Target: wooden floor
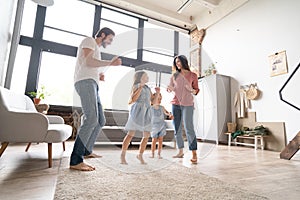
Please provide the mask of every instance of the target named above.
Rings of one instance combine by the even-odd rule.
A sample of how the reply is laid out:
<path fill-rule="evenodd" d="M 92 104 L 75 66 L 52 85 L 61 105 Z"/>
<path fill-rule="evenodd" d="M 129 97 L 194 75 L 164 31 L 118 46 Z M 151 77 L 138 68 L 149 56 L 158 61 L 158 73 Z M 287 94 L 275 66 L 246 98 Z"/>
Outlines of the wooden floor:
<path fill-rule="evenodd" d="M 203 173 L 247 190 L 270 199 L 299 199 L 300 193 L 300 153 L 296 154 L 291 161 L 279 159 L 279 152 L 275 152 L 258 150 L 248 147 L 243 147 L 219 145 L 208 143 L 199 143 L 198 147 L 199 161 L 198 165 L 189 164 L 190 152 L 186 151 L 185 157 L 176 161 L 187 167 L 195 168 Z M 47 168 L 48 164 L 47 159 L 47 144 L 33 144 L 27 153 L 24 152 L 27 144 L 10 144 L 0 159 L 0 199 L 31 199 L 39 199 L 43 200 L 52 199 L 55 191 L 56 183 L 60 165 L 61 157 L 69 157 L 73 146 L 73 142 L 67 142 L 66 147 L 66 152 L 62 153 L 62 144 L 54 144 L 53 149 L 53 154 L 54 160 L 52 169 Z M 119 147 L 107 145 L 96 145 L 95 152 L 100 153 L 103 151 L 115 151 L 118 160 L 120 152 Z M 176 153 L 177 151 L 167 146 L 163 150 L 163 154 L 165 158 Z M 134 147 L 129 151 L 136 151 Z M 149 149 L 145 152 L 149 155 Z"/>

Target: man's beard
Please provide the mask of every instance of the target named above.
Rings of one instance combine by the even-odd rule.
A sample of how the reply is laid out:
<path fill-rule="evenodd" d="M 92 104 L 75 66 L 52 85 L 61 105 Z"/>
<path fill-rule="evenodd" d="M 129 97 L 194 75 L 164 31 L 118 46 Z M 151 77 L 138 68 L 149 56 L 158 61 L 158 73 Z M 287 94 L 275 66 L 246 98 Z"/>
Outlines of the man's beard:
<path fill-rule="evenodd" d="M 107 44 L 104 42 L 103 42 L 100 44 L 104 47 L 102 48 L 106 48 Z"/>

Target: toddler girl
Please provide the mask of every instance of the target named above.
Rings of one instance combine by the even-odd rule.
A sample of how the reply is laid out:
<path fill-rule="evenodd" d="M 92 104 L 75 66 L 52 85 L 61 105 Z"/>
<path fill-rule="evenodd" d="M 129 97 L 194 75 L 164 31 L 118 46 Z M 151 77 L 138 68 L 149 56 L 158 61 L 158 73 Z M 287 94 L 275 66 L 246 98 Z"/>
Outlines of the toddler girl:
<path fill-rule="evenodd" d="M 163 139 L 163 138 L 166 134 L 166 124 L 164 120 L 166 114 L 170 119 L 174 119 L 173 118 L 172 114 L 167 111 L 164 107 L 160 105 L 161 103 L 162 97 L 161 93 L 155 93 L 153 96 L 151 103 L 152 103 L 151 112 L 152 110 L 152 129 L 151 134 L 152 140 L 151 151 L 152 153 L 150 157 L 154 159 L 154 155 L 156 148 L 156 144 L 158 140 L 158 158 L 162 160 L 161 154 Z"/>

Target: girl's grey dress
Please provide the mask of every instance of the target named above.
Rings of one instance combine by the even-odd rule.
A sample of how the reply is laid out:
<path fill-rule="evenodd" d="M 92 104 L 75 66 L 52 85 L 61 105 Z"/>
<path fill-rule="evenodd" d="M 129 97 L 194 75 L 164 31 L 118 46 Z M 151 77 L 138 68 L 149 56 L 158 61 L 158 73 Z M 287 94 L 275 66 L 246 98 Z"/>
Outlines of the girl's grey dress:
<path fill-rule="evenodd" d="M 143 86 L 143 87 L 139 97 L 138 97 L 137 101 L 132 104 L 130 111 L 128 120 L 125 126 L 125 130 L 130 131 L 134 131 L 151 132 L 151 104 L 150 106 L 151 91 L 150 89 L 147 85 Z"/>
<path fill-rule="evenodd" d="M 162 105 L 161 107 L 160 105 L 158 109 L 155 109 L 152 105 L 151 111 L 152 109 L 152 127 L 151 136 L 152 138 L 156 138 L 161 137 L 166 135 L 166 124 L 164 120 L 164 113 Z"/>

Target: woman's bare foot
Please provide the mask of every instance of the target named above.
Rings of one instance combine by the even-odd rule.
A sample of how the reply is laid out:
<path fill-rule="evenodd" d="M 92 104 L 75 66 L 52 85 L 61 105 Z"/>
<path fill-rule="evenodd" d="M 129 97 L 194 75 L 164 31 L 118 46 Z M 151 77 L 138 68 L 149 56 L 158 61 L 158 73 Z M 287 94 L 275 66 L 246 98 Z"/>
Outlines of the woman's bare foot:
<path fill-rule="evenodd" d="M 127 165 L 129 163 L 127 163 L 125 158 L 125 154 L 121 154 L 121 158 L 120 156 L 121 160 L 121 164 Z"/>
<path fill-rule="evenodd" d="M 191 159 L 190 160 L 192 164 L 197 164 L 197 158 L 193 158 Z"/>
<path fill-rule="evenodd" d="M 192 164 L 197 164 L 197 151 L 196 150 L 192 150 L 192 155 L 193 153 L 192 159 L 190 160 Z"/>
<path fill-rule="evenodd" d="M 70 166 L 69 168 L 73 170 L 86 171 L 94 171 L 95 169 L 95 167 L 89 165 L 83 162 L 81 163 L 80 163 L 76 165 L 70 165 Z"/>
<path fill-rule="evenodd" d="M 146 164 L 146 163 L 143 158 L 143 155 L 141 154 L 139 154 L 136 156 L 139 161 L 140 159 L 141 164 Z"/>
<path fill-rule="evenodd" d="M 84 156 L 85 159 L 94 158 L 102 158 L 102 156 L 94 153 L 92 153 L 86 156 Z"/>

